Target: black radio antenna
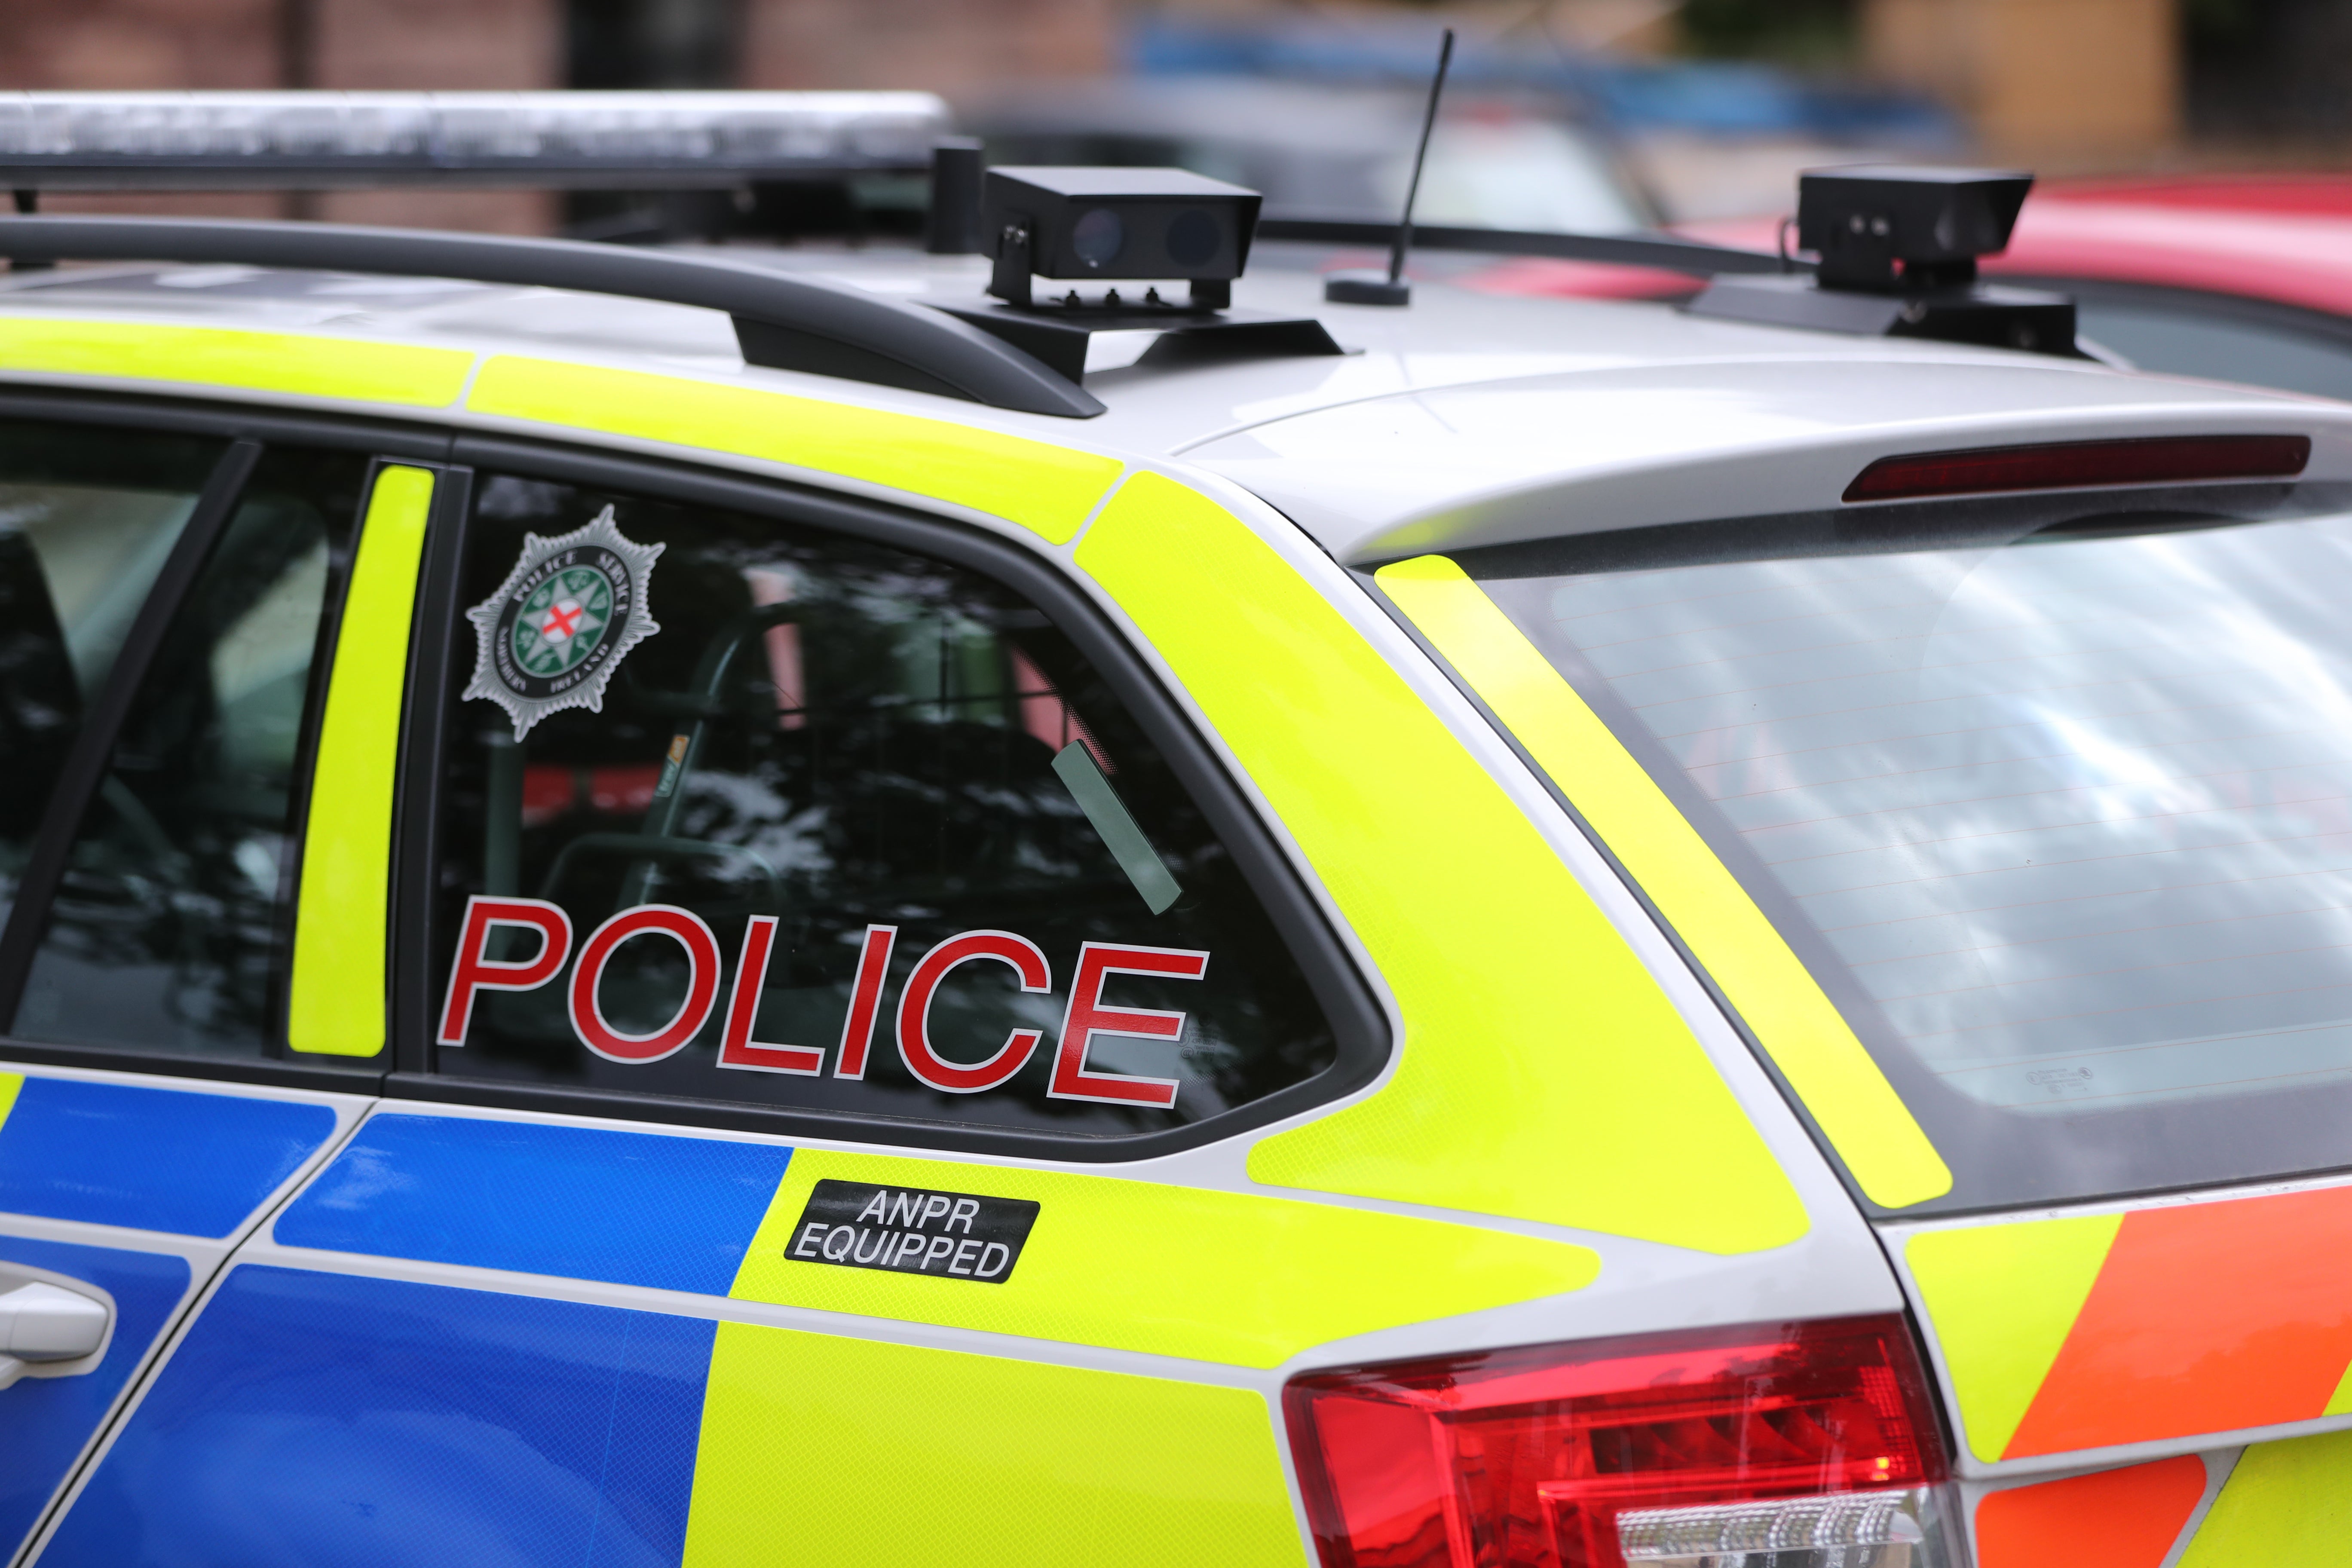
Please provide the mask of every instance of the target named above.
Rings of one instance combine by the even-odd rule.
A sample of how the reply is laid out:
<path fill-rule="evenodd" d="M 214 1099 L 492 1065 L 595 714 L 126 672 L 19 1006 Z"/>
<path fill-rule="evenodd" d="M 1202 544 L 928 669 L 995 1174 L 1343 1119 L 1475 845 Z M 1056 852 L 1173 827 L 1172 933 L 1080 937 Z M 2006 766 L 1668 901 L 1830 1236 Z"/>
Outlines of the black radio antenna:
<path fill-rule="evenodd" d="M 1398 306 L 1410 304 L 1411 288 L 1402 276 L 1412 242 L 1413 214 L 1426 155 L 1455 42 L 1454 30 L 1444 28 L 1436 68 L 1431 83 L 1423 124 L 1406 194 L 1402 215 L 1397 226 L 1385 280 L 1370 274 L 1335 274 L 1325 281 L 1326 302 Z"/>

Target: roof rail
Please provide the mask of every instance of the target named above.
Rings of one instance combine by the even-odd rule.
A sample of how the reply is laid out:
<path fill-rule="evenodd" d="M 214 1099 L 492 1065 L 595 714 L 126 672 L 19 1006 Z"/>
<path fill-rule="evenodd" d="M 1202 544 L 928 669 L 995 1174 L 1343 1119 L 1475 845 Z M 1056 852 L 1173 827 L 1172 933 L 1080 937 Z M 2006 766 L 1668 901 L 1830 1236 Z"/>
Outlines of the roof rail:
<path fill-rule="evenodd" d="M 440 278 L 614 295 L 718 310 L 730 314 L 746 363 L 969 399 L 1000 409 L 1084 418 L 1105 411 L 1099 400 L 1019 349 L 940 310 L 876 296 L 853 288 L 726 260 L 567 241 L 307 223 L 61 216 L 0 216 L 0 256 L 20 261 L 131 260 L 234 265 Z"/>
<path fill-rule="evenodd" d="M 0 189 L 341 189 L 419 183 L 547 188 L 719 188 L 870 172 L 916 172 L 928 167 L 932 143 L 951 128 L 945 102 L 928 92 L 0 92 Z"/>
<path fill-rule="evenodd" d="M 1811 273 L 1811 264 L 1767 253 L 1733 248 L 1658 234 L 1592 235 L 1426 225 L 1415 222 L 1411 232 L 1415 248 L 1539 257 L 1657 268 L 1704 277 L 1727 274 Z M 1395 239 L 1398 226 L 1392 221 L 1330 220 L 1269 216 L 1261 218 L 1255 231 L 1256 240 L 1388 247 Z"/>

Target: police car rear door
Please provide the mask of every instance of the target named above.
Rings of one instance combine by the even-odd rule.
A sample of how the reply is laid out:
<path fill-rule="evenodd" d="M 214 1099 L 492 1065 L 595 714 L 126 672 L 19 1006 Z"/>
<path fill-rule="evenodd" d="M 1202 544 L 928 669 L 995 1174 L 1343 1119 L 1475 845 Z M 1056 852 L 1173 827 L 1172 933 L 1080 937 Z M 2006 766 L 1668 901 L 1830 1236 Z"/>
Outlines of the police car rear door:
<path fill-rule="evenodd" d="M 383 457 L 374 439 L 249 416 L 77 401 L 69 410 L 16 397 L 0 406 L 0 742 L 11 763 L 0 785 L 0 891 L 7 918 L 0 950 L 0 1553 L 27 1542 L 173 1324 L 256 1222 L 354 1126 L 382 1077 L 391 774 L 417 557 L 435 481 L 428 469 Z"/>
<path fill-rule="evenodd" d="M 1299 1561 L 1302 1546 L 1265 1395 L 1192 1362 L 1121 1355 L 988 1327 L 1026 1271 L 1079 1311 L 1120 1278 L 1093 1279 L 1088 1258 L 1241 1199 L 1086 1175 L 1109 1153 L 1187 1147 L 1338 1091 L 1378 1063 L 1370 1014 L 1295 932 L 1310 921 L 1231 789 L 1185 757 L 1130 656 L 1034 555 L 966 528 L 517 447 L 480 449 L 461 529 L 436 521 L 412 685 L 443 701 L 415 704 L 404 770 L 396 1073 L 352 1140 L 245 1245 L 100 1458 L 43 1551 L 44 1563 L 130 1562 L 156 1539 L 216 1562 L 500 1561 L 698 1562 L 761 1561 L 785 1531 L 812 1560 L 1083 1556 L 1111 1519 L 1154 1560 Z"/>

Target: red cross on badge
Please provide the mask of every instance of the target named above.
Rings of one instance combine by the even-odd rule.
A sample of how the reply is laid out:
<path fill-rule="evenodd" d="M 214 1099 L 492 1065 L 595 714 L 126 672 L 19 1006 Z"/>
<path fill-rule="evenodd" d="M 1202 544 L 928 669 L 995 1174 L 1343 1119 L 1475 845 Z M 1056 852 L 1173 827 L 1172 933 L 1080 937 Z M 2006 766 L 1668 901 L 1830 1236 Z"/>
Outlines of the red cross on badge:
<path fill-rule="evenodd" d="M 540 629 L 542 638 L 551 643 L 568 639 L 575 634 L 584 612 L 576 600 L 565 599 L 553 605 Z"/>

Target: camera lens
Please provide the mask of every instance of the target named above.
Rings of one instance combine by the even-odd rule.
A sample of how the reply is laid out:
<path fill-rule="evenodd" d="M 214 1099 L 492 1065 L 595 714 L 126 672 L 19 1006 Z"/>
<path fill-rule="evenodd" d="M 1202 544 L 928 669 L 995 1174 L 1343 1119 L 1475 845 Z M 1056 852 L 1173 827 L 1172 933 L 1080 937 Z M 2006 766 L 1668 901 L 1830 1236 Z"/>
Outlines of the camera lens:
<path fill-rule="evenodd" d="M 1221 239 L 1221 228 L 1215 217 L 1205 209 L 1195 208 L 1181 212 L 1168 228 L 1166 242 L 1169 258 L 1179 267 L 1192 268 L 1206 264 L 1215 257 Z"/>
<path fill-rule="evenodd" d="M 1071 232 L 1073 248 L 1078 259 L 1089 268 L 1100 268 L 1116 259 L 1122 248 L 1124 237 L 1123 225 L 1117 212 L 1107 208 L 1096 208 L 1086 212 L 1077 218 Z"/>

